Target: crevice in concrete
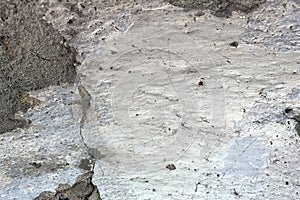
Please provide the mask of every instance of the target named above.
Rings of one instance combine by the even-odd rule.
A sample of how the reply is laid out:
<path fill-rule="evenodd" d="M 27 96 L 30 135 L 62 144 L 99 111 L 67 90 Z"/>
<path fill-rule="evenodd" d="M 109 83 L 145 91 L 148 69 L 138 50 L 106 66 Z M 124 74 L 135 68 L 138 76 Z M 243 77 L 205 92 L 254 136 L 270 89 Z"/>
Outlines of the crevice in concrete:
<path fill-rule="evenodd" d="M 79 94 L 81 98 L 78 103 L 81 107 L 82 111 L 82 116 L 80 120 L 79 135 L 80 139 L 88 154 L 91 159 L 82 159 L 79 167 L 85 170 L 88 170 L 88 172 L 81 175 L 76 179 L 75 183 L 71 186 L 67 184 L 59 184 L 59 185 L 55 192 L 50 192 L 46 191 L 41 193 L 35 200 L 62 200 L 60 199 L 67 200 L 71 199 L 82 200 L 101 200 L 100 194 L 97 186 L 92 183 L 92 180 L 94 172 L 95 164 L 95 160 L 96 160 L 91 148 L 90 149 L 88 145 L 84 139 L 83 134 L 83 128 L 87 119 L 87 113 L 90 107 L 92 98 L 90 94 L 81 82 L 80 78 L 81 77 L 77 76 L 76 83 Z"/>
<path fill-rule="evenodd" d="M 257 8 L 260 4 L 264 3 L 267 0 L 213 0 L 209 0 L 211 1 L 203 0 L 169 0 L 169 3 L 175 6 L 183 7 L 184 8 L 188 10 L 195 9 L 206 10 L 210 10 L 210 12 L 214 15 L 218 17 L 229 17 L 231 16 L 233 11 L 240 11 L 246 13 L 248 13 L 252 11 Z"/>
<path fill-rule="evenodd" d="M 92 168 L 91 166 L 91 171 L 94 171 L 95 163 L 95 157 L 91 149 L 85 141 L 83 136 L 82 133 L 84 124 L 87 118 L 87 113 L 90 107 L 90 102 L 92 98 L 90 94 L 81 82 L 80 78 L 81 77 L 77 76 L 77 81 L 76 79 L 78 91 L 81 97 L 80 103 L 82 111 L 82 116 L 80 122 L 80 126 L 79 135 L 82 142 L 87 151 L 88 155 L 90 156 L 91 162 Z"/>

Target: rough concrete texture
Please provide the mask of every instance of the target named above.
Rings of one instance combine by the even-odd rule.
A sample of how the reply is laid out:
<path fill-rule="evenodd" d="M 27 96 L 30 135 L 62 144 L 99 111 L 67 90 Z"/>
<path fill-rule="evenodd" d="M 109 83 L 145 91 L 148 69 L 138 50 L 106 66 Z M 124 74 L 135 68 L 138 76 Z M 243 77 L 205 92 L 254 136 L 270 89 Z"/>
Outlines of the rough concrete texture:
<path fill-rule="evenodd" d="M 229 17 L 231 16 L 233 11 L 239 11 L 248 13 L 252 11 L 256 8 L 261 4 L 265 2 L 267 0 L 208 0 L 210 1 L 204 0 L 169 0 L 170 3 L 176 6 L 178 6 L 182 7 L 186 9 L 198 9 L 203 10 L 207 9 L 211 11 L 211 13 L 219 17 Z"/>
<path fill-rule="evenodd" d="M 21 116 L 33 122 L 27 129 L 17 129 L 11 132 L 1 134 L 0 144 L 1 146 L 0 152 L 1 160 L 0 169 L 1 173 L 0 182 L 0 199 L 33 199 L 40 193 L 44 191 L 52 191 L 61 183 L 66 183 L 73 184 L 77 176 L 92 169 L 92 161 L 80 136 L 80 123 L 82 112 L 80 102 L 80 95 L 78 94 L 76 86 L 52 86 L 46 89 L 34 91 L 29 93 L 31 97 L 40 100 L 41 104 L 30 109 Z"/>
<path fill-rule="evenodd" d="M 88 172 L 82 175 L 81 175 L 77 178 L 75 183 L 71 186 L 67 184 L 60 184 L 55 193 L 53 192 L 44 192 L 38 196 L 35 200 L 59 200 L 63 199 L 86 200 L 101 200 L 99 192 L 96 186 L 93 185 L 92 180 L 93 173 L 92 172 Z"/>
<path fill-rule="evenodd" d="M 64 45 L 64 38 L 48 24 L 41 19 L 41 14 L 38 9 L 38 1 L 1 0 L 0 3 L 0 91 L 0 133 L 9 131 L 16 127 L 22 127 L 27 124 L 26 120 L 14 115 L 19 111 L 24 111 L 33 106 L 23 98 L 27 91 L 44 88 L 50 85 L 58 85 L 65 82 L 71 83 L 74 82 L 76 75 L 75 67 L 74 66 L 76 54 L 75 50 L 69 47 Z"/>
<path fill-rule="evenodd" d="M 298 0 L 286 2 L 287 1 L 276 1 L 272 0 L 274 1 L 269 1 L 260 9 L 254 12 L 249 19 L 246 26 L 246 31 L 241 35 L 241 39 L 247 43 L 256 44 L 262 44 L 269 48 L 270 48 L 282 51 L 287 51 L 291 50 L 298 51 L 300 50 L 300 26 L 299 28 L 300 20 L 300 9 L 299 7 L 300 1 Z"/>
<path fill-rule="evenodd" d="M 252 14 L 233 13 L 231 18 L 218 18 L 206 11 L 200 16 L 198 10 L 189 10 L 171 5 L 165 1 L 42 1 L 44 18 L 72 42 L 84 59 L 77 68 L 78 78 L 74 86 L 56 87 L 31 92 L 26 98 L 35 98 L 41 104 L 22 114 L 33 123 L 29 128 L 1 134 L 1 157 L 11 158 L 1 162 L 0 195 L 1 199 L 34 199 L 41 191 L 52 191 L 51 198 L 58 183 L 74 184 L 75 177 L 90 170 L 94 171 L 93 183 L 99 189 L 102 199 L 130 200 L 147 199 L 298 199 L 300 189 L 299 124 L 300 107 L 299 100 L 300 91 L 299 78 L 299 52 L 297 48 L 288 48 L 284 51 L 277 47 L 278 43 L 267 45 L 243 41 L 248 21 L 267 11 L 262 7 Z M 285 1 L 287 8 L 299 9 L 299 5 L 291 1 Z M 268 1 L 267 5 L 281 6 L 280 1 Z M 286 18 L 295 18 L 295 11 L 287 13 Z M 259 35 L 261 41 L 269 41 L 267 36 Z M 281 17 L 274 15 L 272 19 L 279 22 Z M 53 171 L 47 170 L 54 165 Z M 267 22 L 259 26 L 268 26 Z M 18 174 L 12 169 L 19 169 Z"/>

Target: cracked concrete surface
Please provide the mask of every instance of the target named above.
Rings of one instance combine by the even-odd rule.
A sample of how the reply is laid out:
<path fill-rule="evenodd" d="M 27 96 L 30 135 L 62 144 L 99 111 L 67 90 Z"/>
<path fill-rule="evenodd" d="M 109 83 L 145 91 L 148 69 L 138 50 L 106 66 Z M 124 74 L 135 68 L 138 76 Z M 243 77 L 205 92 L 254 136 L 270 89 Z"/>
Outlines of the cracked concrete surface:
<path fill-rule="evenodd" d="M 295 46 L 287 41 L 298 40 L 297 31 L 282 37 L 283 43 L 276 39 L 280 29 L 284 32 L 297 13 L 299 6 L 298 1 L 269 1 L 251 14 L 233 12 L 231 18 L 217 18 L 207 11 L 191 10 L 173 6 L 165 1 L 93 1 L 64 2 L 43 0 L 44 17 L 77 48 L 82 58 L 81 65 L 77 66 L 78 80 L 74 85 L 54 86 L 29 93 L 30 97 L 37 99 L 40 104 L 21 114 L 32 121 L 31 127 L 1 134 L 1 186 L 0 199 L 33 199 L 44 191 L 52 191 L 49 198 L 70 198 L 68 190 L 76 187 L 76 177 L 93 169 L 93 184 L 99 189 L 102 199 L 235 199 L 298 199 L 300 188 L 299 128 L 300 62 L 297 41 Z M 285 26 L 273 28 L 276 37 L 271 37 L 267 34 L 258 34 L 256 39 L 247 36 L 257 33 L 255 27 L 267 29 L 271 19 Z M 256 18 L 266 15 L 269 7 L 274 11 L 282 12 L 283 8 L 291 9 L 284 17 L 274 14 L 268 20 L 255 22 Z M 69 183 L 65 189 L 54 191 L 59 183 Z M 293 20 L 293 27 L 299 25 L 299 21 Z M 88 178 L 83 180 L 91 180 L 91 172 Z"/>
<path fill-rule="evenodd" d="M 19 111 L 25 112 L 31 105 L 23 101 L 20 97 L 30 90 L 39 89 L 53 85 L 58 85 L 64 83 L 73 83 L 75 79 L 76 73 L 74 64 L 76 61 L 76 51 L 64 42 L 65 39 L 51 26 L 41 19 L 42 15 L 39 10 L 37 1 L 31 1 L 1 0 L 0 3 L 0 103 L 0 133 L 10 131 L 17 127 L 23 127 L 31 123 L 17 115 Z"/>

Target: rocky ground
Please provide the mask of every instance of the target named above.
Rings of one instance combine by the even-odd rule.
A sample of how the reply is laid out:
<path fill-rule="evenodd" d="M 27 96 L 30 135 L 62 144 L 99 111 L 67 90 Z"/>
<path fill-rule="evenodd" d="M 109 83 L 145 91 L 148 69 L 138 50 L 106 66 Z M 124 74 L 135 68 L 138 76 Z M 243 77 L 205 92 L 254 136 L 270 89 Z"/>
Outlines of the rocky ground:
<path fill-rule="evenodd" d="M 94 1 L 86 0 L 60 1 L 56 0 L 22 1 L 9 0 L 0 5 L 1 12 L 0 47 L 1 92 L 0 117 L 3 122 L 0 126 L 0 199 L 101 199 L 144 199 L 297 199 L 300 191 L 300 165 L 299 138 L 300 134 L 299 35 L 299 1 L 260 0 L 256 1 L 217 0 L 213 1 L 162 1 Z"/>

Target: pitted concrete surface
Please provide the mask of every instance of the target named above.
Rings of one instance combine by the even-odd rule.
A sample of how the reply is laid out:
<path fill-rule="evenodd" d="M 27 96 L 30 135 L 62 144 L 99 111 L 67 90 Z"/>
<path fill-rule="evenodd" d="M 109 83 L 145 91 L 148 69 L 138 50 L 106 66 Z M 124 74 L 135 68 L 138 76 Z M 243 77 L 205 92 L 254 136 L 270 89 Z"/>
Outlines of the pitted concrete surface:
<path fill-rule="evenodd" d="M 246 30 L 241 36 L 242 40 L 252 44 L 262 44 L 267 47 L 273 49 L 284 51 L 291 51 L 289 50 L 299 51 L 300 45 L 300 30 L 299 26 L 300 22 L 300 11 L 299 6 L 300 2 L 299 0 L 289 1 L 276 1 L 272 0 L 274 1 L 269 1 L 260 9 L 252 13 L 246 26 Z"/>
<path fill-rule="evenodd" d="M 259 44 L 249 37 L 257 15 L 267 15 L 267 6 L 282 6 L 291 9 L 286 18 L 293 18 L 300 5 L 295 1 L 269 1 L 251 14 L 233 12 L 231 18 L 219 18 L 205 11 L 199 16 L 199 10 L 186 10 L 161 1 L 145 2 L 99 2 L 61 3 L 54 1 L 43 1 L 46 19 L 72 42 L 82 56 L 82 64 L 77 67 L 78 79 L 74 86 L 57 87 L 31 92 L 30 96 L 41 101 L 41 105 L 23 114 L 32 121 L 32 126 L 27 129 L 20 129 L 0 135 L 2 148 L 1 156 L 6 155 L 7 159 L 1 161 L 1 199 L 31 199 L 44 190 L 53 191 L 57 183 L 74 183 L 76 176 L 92 169 L 94 173 L 92 182 L 98 187 L 102 199 L 171 199 L 298 199 L 300 188 L 300 169 L 299 134 L 296 130 L 300 120 L 299 50 L 289 43 L 272 43 L 272 37 L 258 34 Z M 273 15 L 269 18 L 284 24 L 279 16 Z M 261 28 L 270 24 L 267 20 L 258 22 Z M 25 164 L 20 158 L 29 159 L 28 168 L 20 166 Z M 54 171 L 48 172 L 47 164 L 54 165 Z M 76 37 L 70 37 L 70 30 L 77 33 Z M 52 159 L 40 159 L 39 153 Z M 40 135 L 24 141 L 24 137 Z M 50 175 L 61 178 L 44 179 Z M 17 173 L 13 169 L 27 169 Z"/>

